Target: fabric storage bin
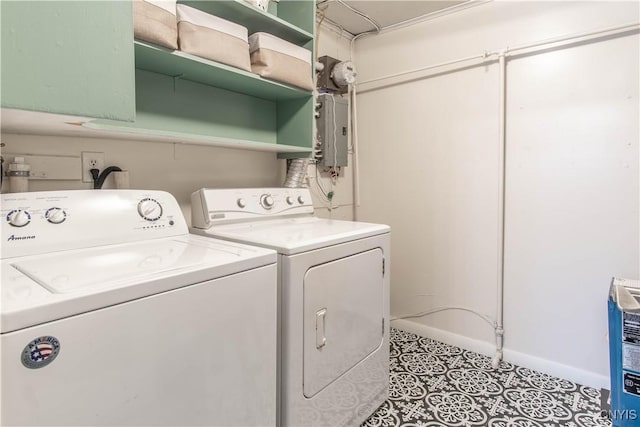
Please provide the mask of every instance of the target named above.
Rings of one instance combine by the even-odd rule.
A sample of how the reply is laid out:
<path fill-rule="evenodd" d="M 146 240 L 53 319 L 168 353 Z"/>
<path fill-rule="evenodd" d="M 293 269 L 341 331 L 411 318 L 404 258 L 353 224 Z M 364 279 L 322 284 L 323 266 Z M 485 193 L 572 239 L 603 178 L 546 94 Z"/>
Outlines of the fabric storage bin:
<path fill-rule="evenodd" d="M 312 64 L 311 51 L 264 32 L 258 32 L 249 37 L 251 65 L 251 71 L 263 77 L 282 82 L 308 90 L 314 90 L 312 75 Z"/>
<path fill-rule="evenodd" d="M 204 58 L 212 60 L 246 70 L 251 71 L 248 40 L 248 30 L 242 26 L 179 3 L 177 7 L 178 27 L 178 35 L 180 50 Z"/>
<path fill-rule="evenodd" d="M 176 15 L 176 0 L 133 0 L 134 38 L 149 42 L 173 49 L 178 49 L 178 37 Z"/>

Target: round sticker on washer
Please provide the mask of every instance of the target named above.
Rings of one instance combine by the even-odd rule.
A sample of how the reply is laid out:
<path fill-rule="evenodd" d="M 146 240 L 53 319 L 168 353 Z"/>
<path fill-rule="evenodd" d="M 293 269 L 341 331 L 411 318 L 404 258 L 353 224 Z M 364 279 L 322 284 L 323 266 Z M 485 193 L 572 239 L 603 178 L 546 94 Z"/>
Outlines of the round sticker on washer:
<path fill-rule="evenodd" d="M 60 350 L 60 342 L 55 337 L 49 336 L 43 336 L 35 339 L 28 344 L 23 350 L 21 358 L 22 364 L 29 369 L 37 369 L 48 365 L 56 358 Z"/>

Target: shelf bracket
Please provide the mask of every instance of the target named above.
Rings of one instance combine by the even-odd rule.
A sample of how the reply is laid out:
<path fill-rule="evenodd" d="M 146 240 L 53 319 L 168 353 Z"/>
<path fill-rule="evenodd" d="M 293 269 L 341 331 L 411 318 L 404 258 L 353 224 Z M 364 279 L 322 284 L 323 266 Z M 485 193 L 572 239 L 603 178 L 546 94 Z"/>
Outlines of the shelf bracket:
<path fill-rule="evenodd" d="M 173 90 L 175 93 L 176 89 L 176 80 L 180 79 L 185 75 L 183 74 L 180 74 L 172 76 L 173 80 Z"/>

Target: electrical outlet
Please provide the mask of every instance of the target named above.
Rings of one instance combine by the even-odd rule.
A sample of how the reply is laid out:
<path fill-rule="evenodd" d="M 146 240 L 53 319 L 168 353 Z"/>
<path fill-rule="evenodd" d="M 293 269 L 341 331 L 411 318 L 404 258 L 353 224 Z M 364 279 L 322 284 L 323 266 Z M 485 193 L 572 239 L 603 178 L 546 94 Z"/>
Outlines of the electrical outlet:
<path fill-rule="evenodd" d="M 81 152 L 82 170 L 82 182 L 92 183 L 93 179 L 90 170 L 94 168 L 102 171 L 104 168 L 104 153 L 98 152 Z"/>

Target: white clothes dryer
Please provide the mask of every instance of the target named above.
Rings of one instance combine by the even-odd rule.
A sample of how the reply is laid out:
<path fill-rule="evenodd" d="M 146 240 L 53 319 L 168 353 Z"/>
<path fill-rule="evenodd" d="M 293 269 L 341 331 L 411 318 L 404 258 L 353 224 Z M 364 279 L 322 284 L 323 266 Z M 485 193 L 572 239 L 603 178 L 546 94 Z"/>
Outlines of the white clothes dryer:
<path fill-rule="evenodd" d="M 2 194 L 1 327 L 1 425 L 225 425 L 276 425 L 276 382 L 277 272 L 275 251 L 191 235 L 176 199 L 166 192 L 134 190 L 83 190 Z"/>
<path fill-rule="evenodd" d="M 278 276 L 280 291 L 280 397 L 280 423 L 285 426 L 336 426 L 359 425 L 388 398 L 389 369 L 389 281 L 390 229 L 385 225 L 323 219 L 314 216 L 309 189 L 269 188 L 265 189 L 202 189 L 192 194 L 192 232 L 232 241 L 252 244 L 278 251 Z"/>

